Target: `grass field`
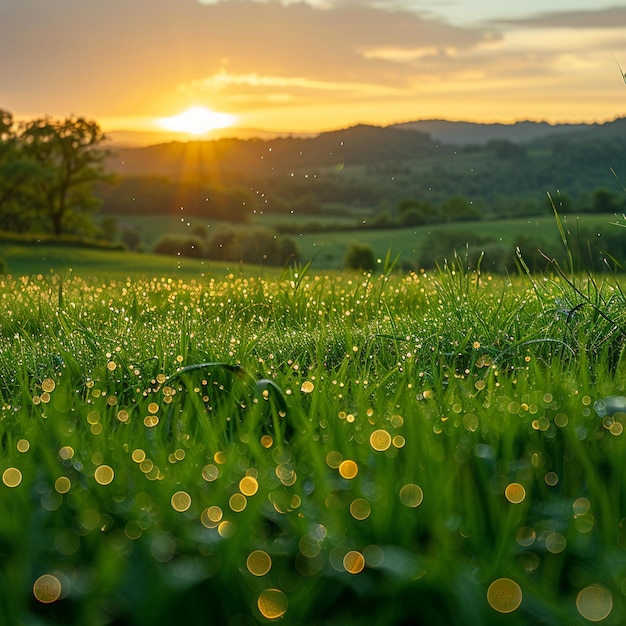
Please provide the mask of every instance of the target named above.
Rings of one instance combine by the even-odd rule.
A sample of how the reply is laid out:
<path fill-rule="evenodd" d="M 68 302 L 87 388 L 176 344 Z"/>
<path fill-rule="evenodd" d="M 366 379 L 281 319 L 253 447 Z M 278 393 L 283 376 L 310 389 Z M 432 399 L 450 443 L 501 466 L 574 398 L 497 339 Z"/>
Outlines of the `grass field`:
<path fill-rule="evenodd" d="M 89 279 L 91 267 L 0 279 L 0 541 L 0 622 L 8 624 L 225 624 L 243 626 L 278 621 L 293 625 L 414 624 L 621 624 L 626 613 L 625 434 L 624 297 L 617 283 L 557 274 L 508 280 L 451 267 L 438 273 L 320 274 L 308 267 L 272 278 L 241 267 L 241 274 L 184 260 L 180 271 L 162 266 L 163 277 L 135 266 L 109 252 L 111 275 Z M 15 268 L 18 255 L 0 252 Z"/>

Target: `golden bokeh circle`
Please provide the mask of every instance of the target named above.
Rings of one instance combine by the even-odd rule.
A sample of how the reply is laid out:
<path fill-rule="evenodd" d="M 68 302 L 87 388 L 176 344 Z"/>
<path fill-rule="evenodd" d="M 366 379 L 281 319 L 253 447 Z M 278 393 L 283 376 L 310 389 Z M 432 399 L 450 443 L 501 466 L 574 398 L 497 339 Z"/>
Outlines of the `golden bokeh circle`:
<path fill-rule="evenodd" d="M 247 498 L 243 494 L 239 493 L 235 493 L 230 497 L 229 502 L 229 506 L 233 512 L 241 512 L 246 508 L 247 504 Z"/>
<path fill-rule="evenodd" d="M 546 537 L 545 542 L 545 546 L 547 551 L 554 554 L 558 554 L 564 551 L 566 547 L 567 542 L 565 537 L 561 534 L 556 532 L 552 532 Z"/>
<path fill-rule="evenodd" d="M 21 483 L 22 479 L 22 474 L 20 470 L 14 467 L 9 467 L 3 472 L 2 477 L 2 482 L 8 487 L 12 488 L 17 487 Z"/>
<path fill-rule="evenodd" d="M 30 443 L 28 440 L 24 439 L 20 439 L 17 443 L 17 449 L 19 452 L 24 453 L 28 451 L 30 447 Z"/>
<path fill-rule="evenodd" d="M 351 479 L 355 478 L 358 473 L 358 466 L 356 462 L 352 460 L 345 460 L 340 463 L 338 470 L 341 476 L 346 479 Z"/>
<path fill-rule="evenodd" d="M 611 612 L 613 607 L 613 601 L 611 593 L 603 587 L 597 584 L 593 584 L 582 589 L 577 596 L 576 603 L 577 608 L 582 617 L 592 622 L 598 622 L 607 618 Z"/>
<path fill-rule="evenodd" d="M 246 563 L 247 568 L 250 573 L 256 576 L 264 576 L 270 571 L 272 563 L 270 555 L 266 552 L 262 550 L 255 550 L 248 555 Z"/>
<path fill-rule="evenodd" d="M 358 520 L 364 520 L 370 515 L 371 511 L 371 507 L 370 503 L 366 500 L 362 498 L 357 498 L 351 502 L 350 507 L 350 512 L 353 517 Z"/>
<path fill-rule="evenodd" d="M 110 466 L 106 465 L 101 465 L 94 471 L 94 477 L 97 483 L 101 485 L 108 485 L 113 481 L 114 477 L 114 471 Z"/>
<path fill-rule="evenodd" d="M 357 574 L 364 570 L 365 564 L 365 560 L 364 555 L 357 551 L 350 551 L 343 557 L 343 565 L 345 569 L 348 573 Z"/>
<path fill-rule="evenodd" d="M 500 578 L 491 583 L 487 591 L 487 599 L 491 608 L 501 613 L 510 613 L 516 610 L 520 605 L 522 601 L 522 591 L 519 585 L 514 581 L 508 578 Z"/>
<path fill-rule="evenodd" d="M 55 490 L 60 494 L 65 494 L 70 490 L 71 486 L 71 482 L 69 478 L 64 476 L 58 478 L 55 482 Z"/>
<path fill-rule="evenodd" d="M 38 601 L 45 604 L 55 602 L 61 595 L 62 587 L 60 581 L 54 576 L 50 574 L 44 574 L 36 580 L 33 586 L 33 594 Z"/>
<path fill-rule="evenodd" d="M 213 482 L 218 478 L 219 474 L 219 470 L 214 464 L 208 464 L 203 467 L 202 472 L 202 476 L 205 481 L 209 482 Z"/>
<path fill-rule="evenodd" d="M 400 489 L 399 496 L 400 500 L 405 506 L 413 508 L 417 507 L 423 502 L 423 490 L 417 485 L 413 483 L 407 483 Z"/>
<path fill-rule="evenodd" d="M 177 491 L 172 495 L 171 500 L 171 504 L 172 508 L 178 512 L 183 512 L 187 511 L 190 507 L 192 502 L 191 497 L 187 492 L 183 491 Z"/>
<path fill-rule="evenodd" d="M 145 426 L 149 428 L 152 428 L 159 424 L 159 418 L 155 415 L 149 415 L 145 417 L 143 421 Z"/>
<path fill-rule="evenodd" d="M 378 429 L 373 432 L 370 436 L 370 444 L 373 449 L 377 451 L 384 451 L 388 449 L 391 445 L 392 441 L 392 437 L 386 430 L 382 429 Z"/>
<path fill-rule="evenodd" d="M 524 487 L 519 483 L 514 482 L 508 485 L 505 490 L 505 496 L 510 503 L 517 504 L 522 503 L 526 496 L 526 492 Z"/>
<path fill-rule="evenodd" d="M 258 489 L 258 482 L 254 477 L 250 476 L 244 476 L 239 483 L 239 488 L 241 492 L 244 496 L 251 496 L 257 493 Z"/>
<path fill-rule="evenodd" d="M 273 588 L 262 590 L 257 601 L 258 608 L 263 617 L 270 619 L 277 619 L 281 617 L 286 613 L 288 606 L 288 601 L 286 595 L 281 590 Z"/>

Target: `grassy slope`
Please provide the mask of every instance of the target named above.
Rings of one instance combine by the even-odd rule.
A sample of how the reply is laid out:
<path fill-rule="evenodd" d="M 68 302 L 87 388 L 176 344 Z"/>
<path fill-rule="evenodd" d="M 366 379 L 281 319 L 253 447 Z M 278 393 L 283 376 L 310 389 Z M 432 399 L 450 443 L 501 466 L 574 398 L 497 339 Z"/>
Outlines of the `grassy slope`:
<path fill-rule="evenodd" d="M 201 278 L 208 274 L 221 276 L 233 272 L 237 273 L 242 270 L 239 264 L 225 264 L 187 258 L 180 258 L 151 254 L 97 250 L 85 248 L 66 248 L 57 246 L 0 244 L 0 255 L 7 263 L 9 271 L 13 276 L 49 275 L 53 273 L 67 276 L 69 272 L 85 277 L 95 277 L 106 280 L 111 279 L 124 279 L 128 276 L 139 278 L 146 278 L 167 276 L 172 278 L 189 280 Z"/>

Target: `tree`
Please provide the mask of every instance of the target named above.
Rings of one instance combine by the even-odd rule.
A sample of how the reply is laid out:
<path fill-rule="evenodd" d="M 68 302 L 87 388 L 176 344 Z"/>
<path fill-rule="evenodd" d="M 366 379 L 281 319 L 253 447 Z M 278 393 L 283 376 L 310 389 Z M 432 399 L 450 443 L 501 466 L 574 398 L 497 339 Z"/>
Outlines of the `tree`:
<path fill-rule="evenodd" d="M 95 182 L 111 179 L 102 166 L 102 162 L 108 153 L 100 147 L 105 138 L 98 124 L 80 117 L 71 117 L 61 121 L 55 121 L 48 118 L 37 119 L 24 125 L 20 138 L 24 153 L 35 162 L 39 170 L 33 180 L 33 201 L 50 223 L 52 232 L 56 235 L 60 235 L 67 231 L 71 222 L 82 223 L 76 218 L 95 209 L 97 204 L 91 189 Z"/>

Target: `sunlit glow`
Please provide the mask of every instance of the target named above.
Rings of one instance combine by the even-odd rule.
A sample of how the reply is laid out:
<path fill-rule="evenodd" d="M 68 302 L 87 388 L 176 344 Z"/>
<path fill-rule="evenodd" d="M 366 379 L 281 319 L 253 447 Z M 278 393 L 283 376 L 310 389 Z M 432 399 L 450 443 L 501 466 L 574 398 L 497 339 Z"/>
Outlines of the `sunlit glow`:
<path fill-rule="evenodd" d="M 215 112 L 203 107 L 195 106 L 176 116 L 162 118 L 158 121 L 162 128 L 175 132 L 186 133 L 192 135 L 203 135 L 213 130 L 227 127 L 233 124 L 235 120 L 234 116 L 230 114 Z"/>

